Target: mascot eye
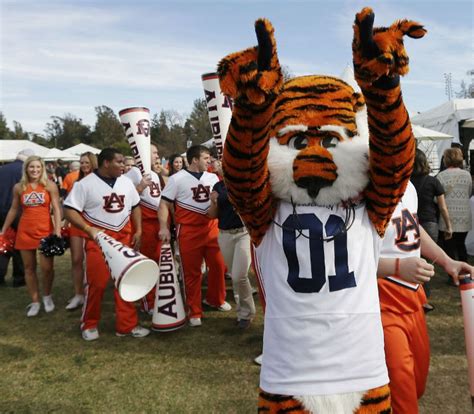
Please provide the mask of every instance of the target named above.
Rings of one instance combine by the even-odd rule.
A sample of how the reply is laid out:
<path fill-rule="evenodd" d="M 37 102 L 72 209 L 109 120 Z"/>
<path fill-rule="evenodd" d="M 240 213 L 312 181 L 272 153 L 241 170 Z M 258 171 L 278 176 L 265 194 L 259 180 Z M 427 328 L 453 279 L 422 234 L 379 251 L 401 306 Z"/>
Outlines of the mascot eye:
<path fill-rule="evenodd" d="M 290 148 L 300 150 L 306 148 L 308 144 L 308 140 L 306 137 L 302 136 L 297 136 L 292 138 L 291 138 L 288 143 L 288 145 Z"/>
<path fill-rule="evenodd" d="M 336 137 L 324 137 L 321 141 L 321 146 L 323 146 L 325 148 L 335 148 L 339 141 Z"/>

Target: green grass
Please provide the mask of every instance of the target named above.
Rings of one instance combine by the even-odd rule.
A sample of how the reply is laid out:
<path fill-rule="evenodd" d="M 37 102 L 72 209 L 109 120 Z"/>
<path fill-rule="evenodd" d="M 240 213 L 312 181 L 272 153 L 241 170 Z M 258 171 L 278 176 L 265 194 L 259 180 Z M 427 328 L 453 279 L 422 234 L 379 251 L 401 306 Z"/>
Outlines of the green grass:
<path fill-rule="evenodd" d="M 64 307 L 72 292 L 69 270 L 69 255 L 56 259 L 56 278 L 53 291 L 57 309 L 47 316 L 43 311 L 37 318 L 25 318 L 25 308 L 29 299 L 25 288 L 1 287 L 0 295 L 0 413 L 254 413 L 256 409 L 259 368 L 251 362 L 260 353 L 263 328 L 261 311 L 249 330 L 239 331 L 235 326 L 235 312 L 224 313 L 206 310 L 202 328 L 185 328 L 171 333 L 155 333 L 144 339 L 119 338 L 114 335 L 113 299 L 110 290 L 104 299 L 99 341 L 89 343 L 82 341 L 79 330 L 79 312 L 66 312 Z M 427 391 L 420 403 L 422 413 L 469 413 L 470 405 L 461 311 L 458 290 L 445 284 L 445 277 L 440 274 L 433 283 L 432 302 L 437 309 L 428 315 L 432 349 L 431 368 Z M 150 325 L 150 318 L 141 315 L 143 325 Z"/>

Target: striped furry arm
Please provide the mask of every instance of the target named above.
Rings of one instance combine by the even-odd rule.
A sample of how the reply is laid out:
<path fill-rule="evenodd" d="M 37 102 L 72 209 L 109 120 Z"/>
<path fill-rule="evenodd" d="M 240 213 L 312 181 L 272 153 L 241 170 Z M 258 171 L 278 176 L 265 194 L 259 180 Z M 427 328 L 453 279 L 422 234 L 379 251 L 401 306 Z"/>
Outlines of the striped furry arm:
<path fill-rule="evenodd" d="M 274 113 L 275 99 L 282 86 L 283 78 L 277 55 L 273 28 L 269 20 L 261 19 L 255 23 L 258 46 L 228 55 L 218 64 L 218 71 L 222 92 L 234 99 L 233 115 L 225 143 L 223 161 L 224 176 L 230 199 L 245 223 L 254 242 L 258 243 L 262 237 L 260 229 L 270 223 L 273 215 L 271 191 L 267 163 L 269 144 L 268 130 Z"/>
<path fill-rule="evenodd" d="M 373 28 L 374 14 L 370 8 L 364 8 L 356 17 L 354 28 L 353 52 L 354 68 L 356 79 L 363 92 L 367 104 L 370 141 L 370 157 L 369 184 L 365 192 L 369 216 L 378 233 L 382 236 L 394 210 L 403 195 L 412 171 L 415 148 L 415 143 L 408 114 L 403 102 L 400 86 L 400 77 L 408 73 L 408 58 L 403 43 L 403 35 L 420 39 L 427 32 L 419 23 L 403 20 L 395 22 L 388 28 Z"/>

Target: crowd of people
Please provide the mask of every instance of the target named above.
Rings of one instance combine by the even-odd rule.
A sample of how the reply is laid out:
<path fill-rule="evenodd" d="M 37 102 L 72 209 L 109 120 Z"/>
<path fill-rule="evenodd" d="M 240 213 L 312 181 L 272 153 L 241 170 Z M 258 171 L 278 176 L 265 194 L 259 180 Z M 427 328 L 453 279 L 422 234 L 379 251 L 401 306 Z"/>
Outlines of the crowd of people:
<path fill-rule="evenodd" d="M 183 275 L 186 310 L 189 326 L 202 326 L 203 304 L 224 312 L 233 309 L 226 299 L 225 273 L 231 274 L 238 329 L 249 328 L 256 312 L 252 288 L 248 276 L 251 263 L 251 243 L 246 229 L 229 201 L 220 162 L 208 148 L 200 145 L 189 148 L 185 156 L 175 154 L 169 157 L 167 169 L 163 167 L 156 145 L 150 144 L 152 173 L 143 175 L 130 158 L 113 148 L 106 148 L 97 156 L 89 152 L 82 154 L 79 161 L 70 163 L 68 173 L 60 166 L 48 165 L 29 150 L 21 151 L 14 162 L 0 167 L 0 237 L 11 228 L 16 230 L 15 250 L 0 256 L 0 284 L 4 284 L 10 257 L 13 261 L 12 280 L 16 288 L 25 284 L 32 301 L 27 308 L 27 317 L 37 316 L 42 306 L 47 314 L 55 309 L 53 298 L 54 258 L 37 253 L 41 240 L 51 234 L 64 237 L 64 228 L 68 227 L 73 295 L 65 308 L 70 311 L 82 308 L 81 331 L 84 341 L 98 340 L 102 298 L 111 277 L 95 238 L 100 230 L 158 262 L 162 243 L 171 243 Z M 429 344 L 425 315 L 434 308 L 428 301 L 430 280 L 434 275 L 434 266 L 424 259 L 430 259 L 452 276 L 449 283 L 458 284 L 457 275 L 472 274 L 465 246 L 466 234 L 472 229 L 470 199 L 472 192 L 471 174 L 463 169 L 463 153 L 457 148 L 449 148 L 444 155 L 445 170 L 432 177 L 425 154 L 417 149 L 412 181 L 393 215 L 385 236 L 378 268 L 378 281 L 387 364 L 391 383 L 392 401 L 396 412 L 416 412 L 417 401 L 424 391 L 429 367 Z M 151 332 L 138 323 L 137 304 L 124 301 L 114 287 L 117 336 L 145 337 Z M 138 306 L 144 313 L 152 313 L 156 292 L 151 291 Z M 207 273 L 207 296 L 202 299 L 203 270 Z M 36 268 L 38 256 L 42 280 L 41 290 Z"/>

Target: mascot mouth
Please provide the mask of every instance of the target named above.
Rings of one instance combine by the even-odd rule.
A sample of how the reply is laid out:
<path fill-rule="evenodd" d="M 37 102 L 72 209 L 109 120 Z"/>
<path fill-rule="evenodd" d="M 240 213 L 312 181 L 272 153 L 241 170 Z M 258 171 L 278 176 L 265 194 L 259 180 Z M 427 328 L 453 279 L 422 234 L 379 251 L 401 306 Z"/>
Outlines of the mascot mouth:
<path fill-rule="evenodd" d="M 318 177 L 302 177 L 297 180 L 296 183 L 297 186 L 303 188 L 307 191 L 309 196 L 313 199 L 317 197 L 321 189 L 332 185 L 334 181 Z"/>

